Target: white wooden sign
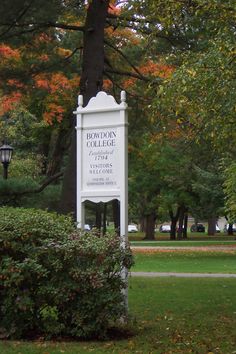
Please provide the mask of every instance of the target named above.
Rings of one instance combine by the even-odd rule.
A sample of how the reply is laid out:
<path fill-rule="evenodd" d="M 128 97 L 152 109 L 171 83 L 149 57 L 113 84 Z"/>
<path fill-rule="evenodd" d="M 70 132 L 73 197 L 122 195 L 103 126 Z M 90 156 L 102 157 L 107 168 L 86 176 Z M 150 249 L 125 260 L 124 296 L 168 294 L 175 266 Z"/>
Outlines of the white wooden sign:
<path fill-rule="evenodd" d="M 87 129 L 84 135 L 83 154 L 84 158 L 83 175 L 83 189 L 92 190 L 96 189 L 101 190 L 113 190 L 119 188 L 119 155 L 120 133 L 115 126 L 110 128 L 98 129 Z"/>
<path fill-rule="evenodd" d="M 120 232 L 124 242 L 127 238 L 128 218 L 128 185 L 127 130 L 128 121 L 127 112 L 126 95 L 124 91 L 121 92 L 121 103 L 119 104 L 115 101 L 114 97 L 101 91 L 95 97 L 91 99 L 86 107 L 83 107 L 83 98 L 80 94 L 78 101 L 78 107 L 75 113 L 77 116 L 77 122 L 76 126 L 77 132 L 77 219 L 78 227 L 83 229 L 84 225 L 84 201 L 89 200 L 96 203 L 101 202 L 107 202 L 117 198 L 120 202 Z"/>

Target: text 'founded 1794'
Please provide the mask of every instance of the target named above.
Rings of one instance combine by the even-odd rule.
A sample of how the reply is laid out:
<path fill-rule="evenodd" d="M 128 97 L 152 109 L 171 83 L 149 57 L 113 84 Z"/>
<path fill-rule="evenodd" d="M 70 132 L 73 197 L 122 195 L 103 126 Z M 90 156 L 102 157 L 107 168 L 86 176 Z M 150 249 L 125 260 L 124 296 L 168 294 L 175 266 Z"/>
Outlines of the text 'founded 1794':
<path fill-rule="evenodd" d="M 95 190 L 100 189 L 115 189 L 119 188 L 118 184 L 119 176 L 118 165 L 119 167 L 119 146 L 120 142 L 119 133 L 119 129 L 115 128 L 108 128 L 104 129 L 85 129 L 83 133 L 82 155 L 84 160 L 83 179 L 83 188 Z"/>

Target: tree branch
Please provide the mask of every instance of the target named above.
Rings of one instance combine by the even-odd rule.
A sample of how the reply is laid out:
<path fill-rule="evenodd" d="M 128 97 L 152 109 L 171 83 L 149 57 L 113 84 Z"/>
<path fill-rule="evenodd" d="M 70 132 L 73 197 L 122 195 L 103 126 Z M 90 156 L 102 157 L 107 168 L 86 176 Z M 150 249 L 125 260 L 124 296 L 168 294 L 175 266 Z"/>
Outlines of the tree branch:
<path fill-rule="evenodd" d="M 16 24 L 27 12 L 28 11 L 35 0 L 32 0 L 29 4 L 29 5 L 20 12 L 18 16 L 14 21 L 13 23 L 9 24 L 8 28 L 4 31 L 5 32 L 0 33 L 0 37 L 4 36 L 5 34 L 11 30 L 11 28 L 13 28 Z"/>
<path fill-rule="evenodd" d="M 39 193 L 43 191 L 47 186 L 59 178 L 63 176 L 63 172 L 58 172 L 58 173 L 46 179 L 40 186 L 36 188 L 23 191 L 17 192 L 15 192 L 1 193 L 1 196 L 11 196 L 20 197 L 29 194 Z"/>
<path fill-rule="evenodd" d="M 116 69 L 111 69 L 107 68 L 106 70 L 105 68 L 105 73 L 110 73 L 119 75 L 123 76 L 127 76 L 132 77 L 137 79 L 142 80 L 146 82 L 150 82 L 151 80 L 149 78 L 143 77 L 145 78 L 140 77 L 140 75 L 127 71 L 123 71 Z"/>
<path fill-rule="evenodd" d="M 85 27 L 84 26 L 70 25 L 63 23 L 57 23 L 49 22 L 45 24 L 45 27 L 53 27 L 63 29 L 70 30 L 83 31 L 81 32 L 85 31 Z"/>
<path fill-rule="evenodd" d="M 68 30 L 82 31 L 82 33 L 85 29 L 85 27 L 83 26 L 72 25 L 63 23 L 52 22 L 40 23 L 34 23 L 29 22 L 25 23 L 0 23 L 0 26 L 4 27 L 17 28 L 21 28 L 26 30 L 23 30 L 27 33 L 28 32 L 32 32 L 38 30 L 42 28 L 58 28 Z M 18 33 L 14 34 L 11 35 L 11 36 L 20 34 Z M 5 32 L 9 31 L 9 28 L 5 31 Z M 3 36 L 4 32 L 0 35 Z M 30 27 L 29 29 L 24 29 L 27 28 Z"/>
<path fill-rule="evenodd" d="M 150 102 L 150 99 L 145 99 L 144 96 L 141 96 L 133 93 L 126 89 L 125 90 L 128 95 L 137 99 L 139 99 L 139 101 L 141 101 L 145 103 Z M 123 87 L 117 83 L 117 82 L 113 80 L 112 76 L 107 72 L 105 71 L 104 73 L 108 79 L 112 82 L 114 88 L 115 85 L 120 91 L 124 90 L 124 87 Z"/>
<path fill-rule="evenodd" d="M 140 79 L 141 80 L 142 80 L 146 81 L 146 77 L 135 67 L 129 59 L 121 50 L 114 46 L 110 43 L 108 41 L 104 40 L 104 43 L 114 50 L 118 53 L 119 53 L 119 55 L 123 57 L 126 61 L 133 69 L 138 75 Z"/>

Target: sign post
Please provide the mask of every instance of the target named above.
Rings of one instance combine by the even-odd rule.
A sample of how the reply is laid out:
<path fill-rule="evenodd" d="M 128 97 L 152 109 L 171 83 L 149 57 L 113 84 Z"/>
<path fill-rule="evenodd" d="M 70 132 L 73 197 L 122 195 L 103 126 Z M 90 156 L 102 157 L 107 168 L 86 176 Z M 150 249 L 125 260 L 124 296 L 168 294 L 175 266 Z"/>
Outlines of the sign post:
<path fill-rule="evenodd" d="M 121 103 L 119 104 L 115 101 L 114 97 L 102 91 L 95 97 L 91 98 L 87 106 L 83 108 L 83 96 L 80 95 L 78 99 L 78 107 L 75 113 L 77 117 L 77 122 L 76 126 L 77 134 L 77 220 L 78 228 L 84 229 L 85 217 L 84 201 L 88 200 L 95 203 L 106 202 L 116 199 L 120 201 L 120 228 L 121 244 L 124 248 L 127 240 L 128 228 L 128 151 L 127 132 L 128 120 L 126 98 L 125 90 L 121 92 Z M 121 277 L 127 278 L 125 269 Z"/>

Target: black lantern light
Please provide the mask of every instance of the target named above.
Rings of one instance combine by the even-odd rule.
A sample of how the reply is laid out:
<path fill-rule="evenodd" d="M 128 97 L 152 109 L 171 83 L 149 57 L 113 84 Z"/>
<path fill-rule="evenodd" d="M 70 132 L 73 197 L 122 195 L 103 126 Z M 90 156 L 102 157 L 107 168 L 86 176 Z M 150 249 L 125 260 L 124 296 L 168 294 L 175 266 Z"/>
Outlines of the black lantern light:
<path fill-rule="evenodd" d="M 3 178 L 6 179 L 7 179 L 8 173 L 8 167 L 10 163 L 13 151 L 13 148 L 9 145 L 5 144 L 0 147 L 0 161 L 2 162 L 3 166 Z"/>

